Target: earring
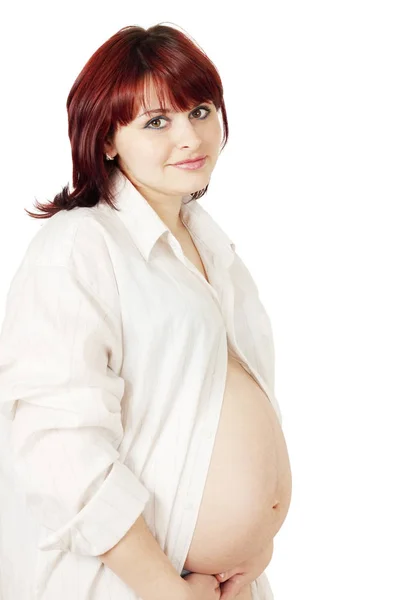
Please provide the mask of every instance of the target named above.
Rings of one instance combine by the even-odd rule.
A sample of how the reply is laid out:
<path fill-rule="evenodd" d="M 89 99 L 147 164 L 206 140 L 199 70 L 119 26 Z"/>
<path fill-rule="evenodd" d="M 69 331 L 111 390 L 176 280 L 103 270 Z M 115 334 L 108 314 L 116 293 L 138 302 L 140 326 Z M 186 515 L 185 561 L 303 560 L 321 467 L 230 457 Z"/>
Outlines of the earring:
<path fill-rule="evenodd" d="M 106 152 L 106 160 L 114 160 L 114 157 L 110 157 Z"/>

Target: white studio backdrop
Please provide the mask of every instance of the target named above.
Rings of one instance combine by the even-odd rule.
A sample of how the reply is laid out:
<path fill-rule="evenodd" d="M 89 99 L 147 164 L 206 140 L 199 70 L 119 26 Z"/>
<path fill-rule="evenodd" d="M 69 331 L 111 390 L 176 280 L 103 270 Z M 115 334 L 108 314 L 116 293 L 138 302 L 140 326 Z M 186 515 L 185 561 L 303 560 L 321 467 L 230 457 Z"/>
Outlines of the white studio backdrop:
<path fill-rule="evenodd" d="M 242 6 L 226 2 L 195 4 L 172 0 L 168 3 L 88 2 L 20 3 L 3 8 L 0 29 L 2 87 L 1 202 L 0 237 L 0 310 L 2 318 L 9 284 L 31 239 L 43 222 L 30 218 L 23 209 L 34 210 L 33 200 L 50 201 L 72 177 L 65 102 L 73 81 L 91 54 L 122 26 L 130 25 L 176 24 L 198 42 L 216 66 L 222 78 L 231 136 L 214 170 L 208 194 L 200 200 L 232 238 L 255 279 L 272 322 L 276 352 L 276 392 L 283 415 L 283 425 L 292 465 L 293 493 L 290 512 L 275 540 L 275 552 L 267 572 L 276 600 L 376 600 L 400 600 L 399 560 L 400 508 L 399 472 L 400 340 L 399 231 L 400 87 L 399 83 L 400 27 L 397 2 L 316 1 L 246 2 Z M 0 443 L 6 444 L 5 424 L 1 422 Z M 3 461 L 0 475 L 6 476 L 7 466 Z"/>

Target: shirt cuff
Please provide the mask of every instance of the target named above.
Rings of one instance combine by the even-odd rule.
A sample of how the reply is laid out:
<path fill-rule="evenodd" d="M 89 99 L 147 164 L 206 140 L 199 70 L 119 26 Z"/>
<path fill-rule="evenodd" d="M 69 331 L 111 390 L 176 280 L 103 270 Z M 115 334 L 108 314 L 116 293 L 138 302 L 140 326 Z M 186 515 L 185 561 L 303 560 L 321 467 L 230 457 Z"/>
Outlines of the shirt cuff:
<path fill-rule="evenodd" d="M 100 488 L 79 513 L 63 527 L 56 531 L 50 532 L 39 544 L 39 550 L 47 550 L 60 549 L 84 555 L 96 556 L 105 553 L 121 540 L 143 511 L 150 497 L 150 493 L 128 467 L 117 460 Z"/>

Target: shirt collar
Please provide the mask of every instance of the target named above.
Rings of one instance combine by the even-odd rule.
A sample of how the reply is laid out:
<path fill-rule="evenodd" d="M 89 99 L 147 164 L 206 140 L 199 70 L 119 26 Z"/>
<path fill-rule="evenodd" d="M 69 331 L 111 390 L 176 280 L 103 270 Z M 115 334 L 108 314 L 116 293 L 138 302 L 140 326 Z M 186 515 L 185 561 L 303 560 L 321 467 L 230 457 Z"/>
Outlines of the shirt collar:
<path fill-rule="evenodd" d="M 114 203 L 120 209 L 117 213 L 123 221 L 128 229 L 130 234 L 139 250 L 147 262 L 151 259 L 151 252 L 158 239 L 166 232 L 171 233 L 165 237 L 167 242 L 170 246 L 172 241 L 178 242 L 170 230 L 147 201 L 126 176 L 117 168 L 111 183 L 114 196 Z M 187 205 L 182 202 L 181 211 L 181 218 L 191 234 L 205 244 L 214 257 L 221 262 L 224 267 L 228 267 L 234 259 L 235 245 L 232 241 L 211 216 L 196 200 L 191 200 Z M 187 200 L 191 196 L 184 196 L 182 200 Z"/>

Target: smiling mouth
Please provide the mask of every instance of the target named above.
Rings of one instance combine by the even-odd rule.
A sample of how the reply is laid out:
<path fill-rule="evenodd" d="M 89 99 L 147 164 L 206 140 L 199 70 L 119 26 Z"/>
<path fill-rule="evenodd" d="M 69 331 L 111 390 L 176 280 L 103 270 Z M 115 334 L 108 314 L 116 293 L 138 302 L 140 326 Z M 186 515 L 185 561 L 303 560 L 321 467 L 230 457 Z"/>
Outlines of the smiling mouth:
<path fill-rule="evenodd" d="M 176 163 L 172 163 L 176 166 L 182 164 L 184 164 L 198 162 L 206 158 L 206 156 L 204 155 L 199 155 L 197 158 L 193 159 L 189 159 L 185 161 L 180 161 Z"/>
<path fill-rule="evenodd" d="M 188 170 L 197 170 L 201 168 L 205 165 L 207 156 L 204 158 L 197 161 L 188 162 L 184 163 L 175 164 L 171 165 L 181 169 Z"/>

